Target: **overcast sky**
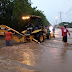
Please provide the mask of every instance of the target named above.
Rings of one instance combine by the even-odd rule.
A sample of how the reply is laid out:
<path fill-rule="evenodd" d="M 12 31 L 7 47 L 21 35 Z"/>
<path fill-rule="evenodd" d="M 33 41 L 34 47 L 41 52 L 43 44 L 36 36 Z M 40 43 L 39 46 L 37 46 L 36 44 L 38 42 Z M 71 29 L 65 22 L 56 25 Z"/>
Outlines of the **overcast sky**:
<path fill-rule="evenodd" d="M 52 25 L 56 24 L 56 17 L 58 17 L 57 20 L 57 24 L 61 22 L 60 17 L 61 19 L 62 17 L 62 22 L 72 22 L 72 0 L 31 0 L 32 4 L 33 2 L 32 7 L 36 7 L 37 5 L 37 9 L 42 10 L 40 11 L 44 11 L 44 13 L 47 19 Z M 61 18 L 60 16 L 60 10 L 61 11 Z"/>

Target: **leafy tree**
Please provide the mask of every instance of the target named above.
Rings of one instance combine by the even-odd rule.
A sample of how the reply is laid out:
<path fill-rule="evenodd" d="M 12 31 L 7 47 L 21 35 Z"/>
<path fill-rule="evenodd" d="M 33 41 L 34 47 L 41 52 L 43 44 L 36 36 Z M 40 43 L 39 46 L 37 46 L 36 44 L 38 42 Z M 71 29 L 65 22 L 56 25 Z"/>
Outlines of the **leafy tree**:
<path fill-rule="evenodd" d="M 63 24 L 69 24 L 67 26 L 68 28 L 72 28 L 72 21 L 71 23 L 67 22 L 63 22 L 58 24 L 62 27 L 65 25 Z"/>
<path fill-rule="evenodd" d="M 1 0 L 0 3 L 0 24 L 4 24 L 9 26 L 21 32 L 24 28 L 26 23 L 28 20 L 24 21 L 22 20 L 22 16 L 29 15 L 34 15 L 41 16 L 42 20 L 42 23 L 46 26 L 50 25 L 49 24 L 48 20 L 47 20 L 45 15 L 44 15 L 42 11 L 38 10 L 37 11 L 37 7 L 33 7 L 32 9 L 31 4 L 29 1 L 30 0 L 12 0 L 14 1 L 6 0 Z M 34 20 L 33 22 L 35 22 Z"/>

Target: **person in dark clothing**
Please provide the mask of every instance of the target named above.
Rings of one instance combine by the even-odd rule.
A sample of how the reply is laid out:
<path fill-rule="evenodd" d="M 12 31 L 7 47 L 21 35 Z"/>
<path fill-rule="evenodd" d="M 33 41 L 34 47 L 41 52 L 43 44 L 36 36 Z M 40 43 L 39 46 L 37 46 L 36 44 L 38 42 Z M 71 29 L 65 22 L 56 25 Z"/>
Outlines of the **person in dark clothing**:
<path fill-rule="evenodd" d="M 53 36 L 55 39 L 55 25 L 53 28 Z"/>
<path fill-rule="evenodd" d="M 45 26 L 43 24 L 43 29 L 45 29 Z"/>
<path fill-rule="evenodd" d="M 53 27 L 53 32 L 55 32 L 55 27 Z"/>
<path fill-rule="evenodd" d="M 32 32 L 34 28 L 34 26 L 30 21 L 29 24 L 26 26 L 28 31 L 29 30 Z"/>
<path fill-rule="evenodd" d="M 47 32 L 50 33 L 51 32 L 48 26 L 47 28 Z"/>

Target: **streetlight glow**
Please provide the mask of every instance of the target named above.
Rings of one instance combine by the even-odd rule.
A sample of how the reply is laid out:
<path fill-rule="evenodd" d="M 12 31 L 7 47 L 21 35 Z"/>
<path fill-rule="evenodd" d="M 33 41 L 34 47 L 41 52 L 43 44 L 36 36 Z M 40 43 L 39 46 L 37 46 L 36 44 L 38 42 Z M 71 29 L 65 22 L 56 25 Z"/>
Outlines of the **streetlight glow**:
<path fill-rule="evenodd" d="M 56 18 L 56 25 L 57 23 L 58 16 L 54 17 Z"/>
<path fill-rule="evenodd" d="M 56 19 L 58 19 L 58 16 L 56 16 Z"/>

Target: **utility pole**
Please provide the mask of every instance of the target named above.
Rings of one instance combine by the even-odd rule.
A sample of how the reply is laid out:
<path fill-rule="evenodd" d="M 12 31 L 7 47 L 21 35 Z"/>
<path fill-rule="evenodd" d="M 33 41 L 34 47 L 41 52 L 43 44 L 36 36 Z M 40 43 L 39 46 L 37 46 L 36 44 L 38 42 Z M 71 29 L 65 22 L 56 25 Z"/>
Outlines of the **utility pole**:
<path fill-rule="evenodd" d="M 57 18 L 56 20 L 56 25 L 57 23 Z"/>
<path fill-rule="evenodd" d="M 62 14 L 63 14 L 60 10 L 59 15 L 60 13 L 60 21 L 62 24 Z"/>
<path fill-rule="evenodd" d="M 61 17 L 62 12 L 60 10 L 60 20 L 62 23 L 62 15 Z"/>

